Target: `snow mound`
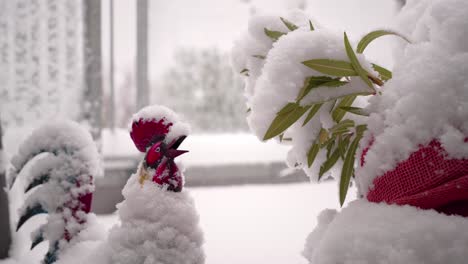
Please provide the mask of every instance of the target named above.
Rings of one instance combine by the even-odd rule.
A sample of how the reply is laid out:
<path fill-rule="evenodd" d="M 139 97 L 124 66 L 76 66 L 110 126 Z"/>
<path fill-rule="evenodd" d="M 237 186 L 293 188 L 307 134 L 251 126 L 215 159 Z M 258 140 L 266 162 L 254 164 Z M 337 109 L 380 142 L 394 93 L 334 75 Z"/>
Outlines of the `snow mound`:
<path fill-rule="evenodd" d="M 322 212 L 318 219 L 319 223 L 315 231 L 310 234 L 306 245 L 305 256 L 311 264 L 329 264 L 336 263 L 349 264 L 353 263 L 370 264 L 386 263 L 399 264 L 436 264 L 440 263 L 463 264 L 468 257 L 468 233 L 464 232 L 468 227 L 468 220 L 462 217 L 442 215 L 432 210 L 421 210 L 414 207 L 370 203 L 364 200 L 358 200 L 351 203 L 339 213 L 329 210 Z"/>
<path fill-rule="evenodd" d="M 186 191 L 178 192 L 165 191 L 151 181 L 146 181 L 142 186 L 138 180 L 139 175 L 133 174 L 123 190 L 125 200 L 117 206 L 121 224 L 111 229 L 108 240 L 111 254 L 112 263 L 127 264 L 151 263 L 172 264 L 199 264 L 204 263 L 203 240 L 203 234 L 199 226 L 199 218 L 193 200 Z"/>

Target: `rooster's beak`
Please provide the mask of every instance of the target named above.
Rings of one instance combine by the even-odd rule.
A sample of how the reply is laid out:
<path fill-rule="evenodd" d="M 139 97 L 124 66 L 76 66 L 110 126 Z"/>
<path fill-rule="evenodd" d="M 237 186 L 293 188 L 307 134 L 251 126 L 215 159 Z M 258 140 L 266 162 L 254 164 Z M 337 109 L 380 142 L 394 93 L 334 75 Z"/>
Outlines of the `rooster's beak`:
<path fill-rule="evenodd" d="M 179 150 L 177 149 L 185 139 L 186 137 L 187 136 L 182 136 L 180 137 L 175 139 L 168 145 L 167 156 L 170 158 L 174 158 L 179 156 L 183 154 L 189 152 L 186 150 Z"/>

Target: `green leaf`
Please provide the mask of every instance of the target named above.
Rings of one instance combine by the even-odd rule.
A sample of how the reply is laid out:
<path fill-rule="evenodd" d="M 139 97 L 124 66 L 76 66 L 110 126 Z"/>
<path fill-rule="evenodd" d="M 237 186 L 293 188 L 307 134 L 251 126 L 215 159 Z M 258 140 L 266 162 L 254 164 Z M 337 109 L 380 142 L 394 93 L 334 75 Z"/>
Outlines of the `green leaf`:
<path fill-rule="evenodd" d="M 346 33 L 345 31 L 344 36 L 344 42 L 347 55 L 351 62 L 352 66 L 354 69 L 365 83 L 374 91 L 374 89 L 373 85 L 369 79 L 368 77 L 369 73 L 363 69 L 359 62 L 355 53 L 354 52 L 353 48 L 352 48 Z"/>
<path fill-rule="evenodd" d="M 286 19 L 285 19 L 282 17 L 280 17 L 281 20 L 290 31 L 294 31 L 294 30 L 298 29 L 298 26 L 297 26 L 291 22 Z"/>
<path fill-rule="evenodd" d="M 253 55 L 251 56 L 259 59 L 266 59 L 266 56 L 262 55 Z"/>
<path fill-rule="evenodd" d="M 277 111 L 277 115 L 281 115 L 289 113 L 294 110 L 298 107 L 298 104 L 293 102 L 291 102 L 287 103 L 278 113 Z"/>
<path fill-rule="evenodd" d="M 35 187 L 43 184 L 48 182 L 50 179 L 50 175 L 48 174 L 41 174 L 35 177 L 34 177 L 25 189 L 25 193 L 26 193 L 30 190 Z"/>
<path fill-rule="evenodd" d="M 340 204 L 343 205 L 346 198 L 347 193 L 349 186 L 350 180 L 354 173 L 354 164 L 356 151 L 359 144 L 359 142 L 362 138 L 363 134 L 366 129 L 366 125 L 361 125 L 356 127 L 356 136 L 349 147 L 347 152 L 345 158 L 342 170 L 341 175 L 339 190 Z"/>
<path fill-rule="evenodd" d="M 319 144 L 315 143 L 311 146 L 311 147 L 307 155 L 308 163 L 308 167 L 311 167 L 317 155 L 320 148 L 319 149 Z"/>
<path fill-rule="evenodd" d="M 384 81 L 387 81 L 392 78 L 392 72 L 389 70 L 383 67 L 376 64 L 372 64 L 372 68 L 379 73 L 379 77 Z"/>
<path fill-rule="evenodd" d="M 355 124 L 354 121 L 347 119 L 340 122 L 331 128 L 329 131 L 331 134 L 335 134 L 341 131 L 345 130 L 345 131 L 349 129 L 350 127 L 354 127 Z"/>
<path fill-rule="evenodd" d="M 357 107 L 345 106 L 339 108 L 345 111 L 358 115 L 365 116 L 369 116 L 369 114 L 365 109 Z"/>
<path fill-rule="evenodd" d="M 276 118 L 273 120 L 269 128 L 265 134 L 263 140 L 267 140 L 277 136 L 282 133 L 298 120 L 309 108 L 310 107 L 303 107 L 296 104 L 293 110 L 286 113 L 277 114 Z M 289 106 L 287 105 L 286 104 L 285 108 Z"/>
<path fill-rule="evenodd" d="M 302 100 L 312 89 L 323 86 L 328 87 L 337 87 L 342 86 L 348 83 L 349 82 L 340 81 L 340 78 L 333 78 L 325 76 L 312 76 L 305 79 L 303 88 L 301 89 L 297 98 L 295 99 L 298 101 Z"/>
<path fill-rule="evenodd" d="M 324 103 L 318 103 L 320 104 L 316 104 L 311 107 L 311 109 L 308 114 L 304 121 L 302 126 L 305 126 L 315 115 L 319 110 L 323 104 Z"/>
<path fill-rule="evenodd" d="M 411 41 L 407 38 L 401 34 L 393 31 L 385 30 L 377 30 L 371 32 L 367 34 L 362 38 L 358 44 L 357 49 L 357 53 L 363 53 L 366 47 L 374 40 L 382 36 L 389 35 L 393 35 L 398 36 L 403 39 L 409 43 L 411 43 Z"/>
<path fill-rule="evenodd" d="M 309 25 L 310 31 L 314 31 L 315 29 L 310 19 L 309 21 Z"/>
<path fill-rule="evenodd" d="M 285 33 L 278 31 L 273 31 L 266 28 L 264 28 L 264 33 L 274 41 L 276 41 L 283 35 L 285 35 Z"/>
<path fill-rule="evenodd" d="M 358 74 L 353 67 L 351 63 L 344 61 L 325 59 L 313 59 L 315 60 L 310 60 L 302 62 L 304 65 L 321 73 L 333 76 L 341 77 L 350 76 L 357 76 Z"/>
<path fill-rule="evenodd" d="M 339 123 L 346 113 L 347 112 L 339 108 L 346 106 L 348 106 L 352 105 L 352 104 L 356 98 L 356 96 L 354 95 L 350 95 L 345 97 L 344 97 L 337 106 L 333 112 L 332 115 L 333 120 L 337 123 Z"/>
<path fill-rule="evenodd" d="M 345 157 L 346 151 L 348 148 L 350 141 L 350 136 L 340 136 L 338 142 L 338 148 L 340 152 L 340 156 L 343 160 Z"/>
<path fill-rule="evenodd" d="M 250 113 L 251 112 L 251 108 L 248 108 L 246 111 L 246 113 Z"/>
<path fill-rule="evenodd" d="M 240 74 L 250 71 L 248 69 L 244 68 L 244 69 L 240 71 Z"/>
<path fill-rule="evenodd" d="M 320 180 L 324 173 L 325 173 L 331 169 L 336 163 L 340 157 L 340 152 L 338 148 L 336 148 L 331 155 L 321 166 L 319 172 L 319 177 L 318 179 Z"/>

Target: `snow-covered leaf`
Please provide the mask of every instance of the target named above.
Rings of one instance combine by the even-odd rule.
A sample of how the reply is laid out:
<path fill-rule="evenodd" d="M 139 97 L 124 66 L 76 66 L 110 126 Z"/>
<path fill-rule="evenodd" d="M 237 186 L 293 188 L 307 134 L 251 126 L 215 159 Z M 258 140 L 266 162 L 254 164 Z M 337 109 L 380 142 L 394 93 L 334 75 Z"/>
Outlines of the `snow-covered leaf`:
<path fill-rule="evenodd" d="M 357 107 L 347 106 L 343 106 L 339 108 L 345 111 L 358 115 L 365 116 L 369 116 L 369 114 L 365 109 Z"/>
<path fill-rule="evenodd" d="M 389 70 L 383 67 L 376 64 L 372 64 L 372 68 L 379 73 L 379 77 L 384 81 L 387 81 L 392 78 L 392 72 Z"/>
<path fill-rule="evenodd" d="M 333 78 L 326 76 L 312 76 L 305 79 L 303 88 L 300 91 L 297 98 L 295 99 L 298 101 L 302 100 L 312 89 L 323 86 L 328 87 L 339 87 L 344 85 L 348 83 L 349 82 L 340 81 L 340 78 Z"/>
<path fill-rule="evenodd" d="M 346 113 L 347 112 L 339 108 L 346 106 L 348 106 L 352 105 L 352 104 L 356 98 L 356 96 L 355 95 L 351 95 L 349 96 L 343 97 L 340 102 L 337 106 L 333 111 L 332 113 L 332 117 L 335 122 L 339 123 Z"/>
<path fill-rule="evenodd" d="M 278 40 L 282 35 L 285 35 L 285 33 L 278 31 L 268 30 L 270 29 L 264 28 L 264 33 L 274 41 Z"/>
<path fill-rule="evenodd" d="M 347 36 L 346 31 L 344 34 L 344 42 L 347 55 L 351 62 L 352 66 L 364 82 L 365 83 L 373 90 L 374 90 L 373 84 L 371 82 L 368 77 L 369 74 L 363 69 L 358 60 L 351 45 Z"/>
<path fill-rule="evenodd" d="M 357 53 L 363 53 L 366 47 L 374 40 L 382 36 L 389 35 L 393 35 L 398 36 L 403 39 L 409 43 L 411 43 L 411 41 L 406 37 L 399 33 L 393 31 L 385 30 L 377 30 L 371 32 L 367 34 L 362 38 L 358 44 L 357 49 Z"/>
<path fill-rule="evenodd" d="M 349 128 L 354 126 L 355 125 L 354 121 L 347 119 L 340 122 L 331 128 L 329 132 L 332 134 L 337 134 L 342 133 L 348 130 Z"/>
<path fill-rule="evenodd" d="M 294 31 L 294 30 L 298 29 L 298 26 L 293 23 L 282 17 L 280 17 L 281 20 L 284 24 L 290 31 Z"/>
<path fill-rule="evenodd" d="M 266 56 L 262 55 L 252 55 L 252 57 L 260 59 L 266 59 Z"/>
<path fill-rule="evenodd" d="M 314 60 L 309 60 L 302 62 L 304 65 L 321 73 L 333 76 L 341 77 L 352 76 L 356 76 L 359 74 L 355 70 L 350 62 L 337 60 L 323 59 L 312 59 Z"/>
<path fill-rule="evenodd" d="M 311 21 L 309 19 L 309 27 L 310 31 L 314 31 L 315 29 Z"/>

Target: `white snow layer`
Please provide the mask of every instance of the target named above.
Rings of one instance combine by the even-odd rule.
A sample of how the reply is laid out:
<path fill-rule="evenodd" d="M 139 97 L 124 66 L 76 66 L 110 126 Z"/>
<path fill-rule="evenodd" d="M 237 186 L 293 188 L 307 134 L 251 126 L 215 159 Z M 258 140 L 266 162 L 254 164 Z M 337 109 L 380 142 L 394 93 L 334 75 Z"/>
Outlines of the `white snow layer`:
<path fill-rule="evenodd" d="M 139 175 L 133 174 L 123 189 L 125 200 L 117 206 L 121 224 L 110 231 L 109 238 L 109 246 L 111 250 L 111 263 L 130 264 L 148 264 L 152 263 L 171 264 L 199 264 L 204 263 L 203 240 L 203 234 L 199 226 L 199 218 L 192 198 L 186 191 L 178 192 L 165 191 L 151 181 L 146 181 L 142 186 L 138 180 Z"/>
<path fill-rule="evenodd" d="M 468 220 L 462 217 L 440 214 L 433 210 L 423 210 L 413 207 L 371 203 L 361 199 L 351 203 L 339 213 L 334 210 L 323 211 L 318 218 L 318 224 L 316 228 L 309 236 L 307 240 L 306 248 L 303 254 L 312 264 L 333 264 L 337 263 L 346 264 L 382 264 L 386 263 L 399 264 L 437 264 L 441 263 L 464 264 L 468 257 L 468 233 L 463 231 L 468 229 Z"/>
<path fill-rule="evenodd" d="M 361 149 L 367 146 L 371 137 L 375 138 L 374 143 L 367 153 L 365 166 L 356 170 L 359 191 L 365 196 L 375 178 L 396 167 L 398 163 L 408 158 L 412 152 L 416 151 L 420 145 L 426 145 L 434 139 L 438 139 L 448 153 L 448 158 L 468 158 L 468 142 L 463 142 L 468 135 L 468 48 L 468 4 L 461 0 L 437 0 L 427 1 L 408 1 L 408 5 L 403 9 L 400 17 L 406 23 L 410 16 L 416 15 L 417 19 L 409 23 L 408 28 L 414 28 L 410 36 L 414 42 L 402 47 L 402 55 L 396 59 L 393 77 L 385 86 L 381 96 L 372 97 L 368 108 L 372 114 L 369 118 L 367 139 L 361 145 Z"/>
<path fill-rule="evenodd" d="M 168 108 L 164 106 L 158 105 L 152 105 L 143 108 L 136 113 L 132 117 L 131 123 L 129 125 L 129 132 L 132 128 L 132 123 L 140 120 L 149 121 L 154 120 L 158 121 L 162 119 L 165 121 L 164 124 L 172 123 L 173 124 L 169 129 L 169 131 L 166 137 L 165 141 L 170 142 L 175 139 L 181 136 L 190 134 L 190 126 L 186 123 L 181 121 L 179 116 L 175 112 Z"/>

